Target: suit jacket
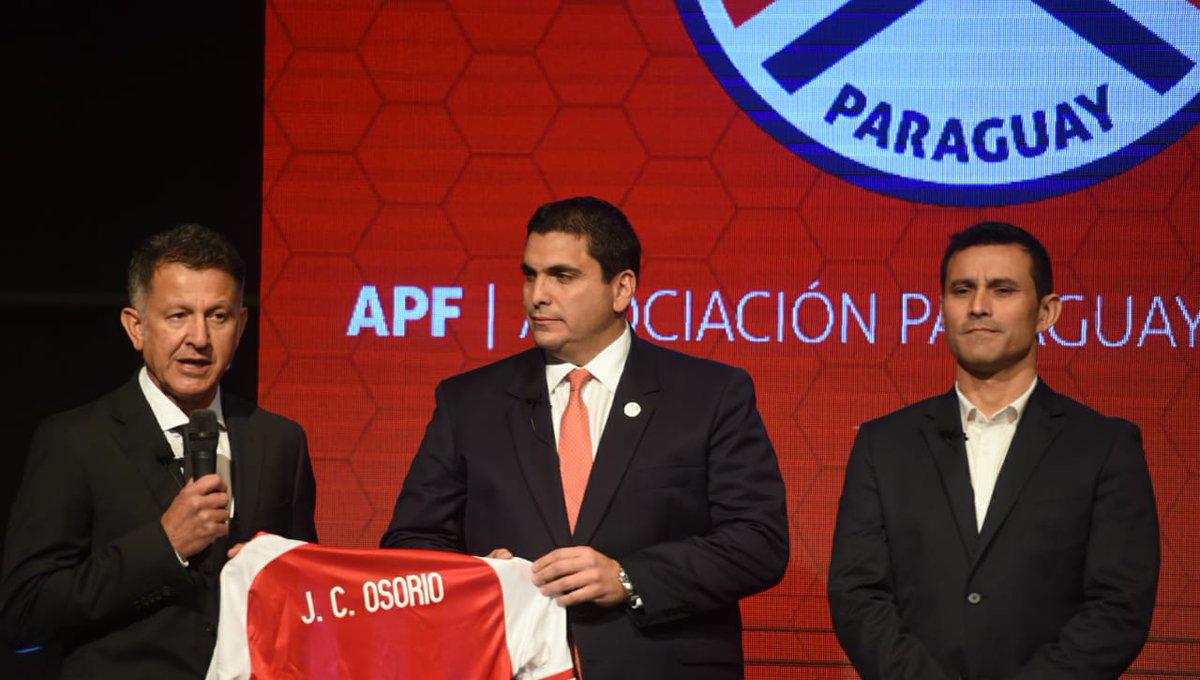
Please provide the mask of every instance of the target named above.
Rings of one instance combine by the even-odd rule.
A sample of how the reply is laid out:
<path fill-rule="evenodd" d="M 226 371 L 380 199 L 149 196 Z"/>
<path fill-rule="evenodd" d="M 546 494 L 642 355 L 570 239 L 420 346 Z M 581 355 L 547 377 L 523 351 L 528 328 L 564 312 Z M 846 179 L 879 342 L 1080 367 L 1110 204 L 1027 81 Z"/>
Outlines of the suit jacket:
<path fill-rule="evenodd" d="M 61 676 L 96 678 L 195 678 L 204 676 L 215 643 L 218 573 L 225 560 L 225 548 L 262 530 L 308 541 L 317 539 L 314 525 L 315 485 L 303 430 L 296 424 L 223 391 L 222 404 L 232 452 L 235 511 L 228 536 L 181 566 L 159 520 L 182 486 L 166 466 L 174 457 L 135 378 L 117 390 L 85 406 L 45 419 L 34 436 L 21 487 L 14 502 L 6 541 L 0 595 L 0 620 L 9 643 L 22 646 L 61 640 L 65 648 Z"/>
<path fill-rule="evenodd" d="M 524 558 L 535 559 L 559 547 L 585 544 L 621 562 L 645 602 L 643 611 L 583 605 L 568 610 L 569 625 L 587 680 L 654 678 L 735 678 L 743 675 L 739 599 L 778 583 L 786 568 L 789 544 L 784 490 L 776 457 L 755 403 L 752 381 L 743 370 L 659 348 L 635 337 L 602 436 L 573 536 L 569 530 L 541 350 L 534 349 L 444 381 L 436 390 L 437 407 L 401 491 L 381 546 L 437 549 L 483 554 L 501 546 Z M 640 413 L 627 416 L 626 403 L 640 404 Z"/>
<path fill-rule="evenodd" d="M 1156 591 L 1159 561 L 1157 515 L 1139 430 L 1129 421 L 1106 417 L 1038 383 L 1022 416 L 1002 467 L 982 528 L 978 531 L 957 396 L 953 390 L 861 426 L 851 454 L 837 518 L 828 586 L 832 617 L 839 640 L 863 678 L 1114 678 L 1134 660 L 1148 633 Z"/>

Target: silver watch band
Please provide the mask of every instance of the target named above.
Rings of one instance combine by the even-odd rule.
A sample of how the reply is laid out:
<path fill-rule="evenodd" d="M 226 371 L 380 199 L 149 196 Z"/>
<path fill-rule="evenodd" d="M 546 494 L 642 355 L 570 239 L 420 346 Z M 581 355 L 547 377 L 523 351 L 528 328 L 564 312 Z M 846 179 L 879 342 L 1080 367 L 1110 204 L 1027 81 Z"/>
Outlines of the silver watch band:
<path fill-rule="evenodd" d="M 637 592 L 623 566 L 621 567 L 618 574 L 618 578 L 627 598 L 627 603 L 630 608 L 634 610 L 640 610 L 645 606 L 641 596 Z"/>

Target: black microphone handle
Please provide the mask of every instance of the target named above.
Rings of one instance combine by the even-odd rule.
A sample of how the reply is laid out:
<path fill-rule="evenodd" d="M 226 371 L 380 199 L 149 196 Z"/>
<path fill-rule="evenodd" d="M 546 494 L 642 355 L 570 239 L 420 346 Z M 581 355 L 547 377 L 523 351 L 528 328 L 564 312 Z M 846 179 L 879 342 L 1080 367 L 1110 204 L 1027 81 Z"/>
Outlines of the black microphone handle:
<path fill-rule="evenodd" d="M 215 447 L 211 448 L 200 446 L 194 451 L 192 464 L 193 468 L 193 476 L 196 480 L 203 476 L 216 473 L 216 454 Z"/>
<path fill-rule="evenodd" d="M 210 409 L 192 411 L 189 415 L 189 422 L 185 429 L 184 439 L 185 447 L 185 456 L 190 459 L 190 467 L 193 479 L 198 479 L 207 475 L 216 473 L 216 451 L 219 439 L 219 426 L 215 415 Z"/>

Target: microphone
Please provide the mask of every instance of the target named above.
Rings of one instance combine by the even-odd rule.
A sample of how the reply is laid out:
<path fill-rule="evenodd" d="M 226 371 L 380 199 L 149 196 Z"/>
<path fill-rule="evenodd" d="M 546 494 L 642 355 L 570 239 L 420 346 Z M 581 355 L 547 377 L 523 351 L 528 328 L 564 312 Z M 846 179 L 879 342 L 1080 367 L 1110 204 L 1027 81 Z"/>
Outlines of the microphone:
<path fill-rule="evenodd" d="M 184 430 L 184 454 L 187 468 L 191 470 L 192 478 L 196 479 L 216 472 L 216 451 L 219 439 L 219 428 L 215 413 L 207 409 L 193 410 L 189 415 L 189 421 Z"/>
<path fill-rule="evenodd" d="M 539 385 L 531 382 L 524 385 L 523 395 L 526 405 L 531 408 L 541 401 Z"/>
<path fill-rule="evenodd" d="M 529 421 L 531 428 L 536 435 L 538 432 L 534 416 L 534 411 L 539 403 L 542 401 L 539 387 L 536 382 L 529 382 L 524 385 L 523 392 L 523 398 L 526 406 L 529 411 Z"/>
<path fill-rule="evenodd" d="M 968 438 L 963 432 L 956 430 L 951 430 L 947 429 L 939 432 L 942 438 L 949 444 L 954 444 L 958 442 L 965 442 Z"/>

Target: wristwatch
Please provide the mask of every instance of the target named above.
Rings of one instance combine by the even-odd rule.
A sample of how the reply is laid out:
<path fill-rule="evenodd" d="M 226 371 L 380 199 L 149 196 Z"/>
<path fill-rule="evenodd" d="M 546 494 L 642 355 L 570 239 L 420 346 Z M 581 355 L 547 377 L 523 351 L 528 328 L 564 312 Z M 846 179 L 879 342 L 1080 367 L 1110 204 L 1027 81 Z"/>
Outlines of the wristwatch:
<path fill-rule="evenodd" d="M 644 603 L 641 597 L 635 589 L 624 567 L 619 567 L 618 578 L 627 598 L 627 603 L 631 610 L 640 610 L 644 607 Z"/>

